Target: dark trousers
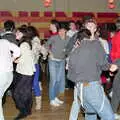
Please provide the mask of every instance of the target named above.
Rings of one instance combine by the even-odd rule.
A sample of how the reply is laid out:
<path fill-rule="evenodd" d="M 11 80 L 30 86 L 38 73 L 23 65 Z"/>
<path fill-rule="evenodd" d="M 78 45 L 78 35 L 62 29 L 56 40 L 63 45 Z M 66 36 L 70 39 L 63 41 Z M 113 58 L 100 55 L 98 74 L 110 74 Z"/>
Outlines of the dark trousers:
<path fill-rule="evenodd" d="M 74 83 L 67 78 L 67 74 L 68 70 L 66 70 L 65 73 L 66 77 L 65 82 L 65 88 L 74 88 Z"/>
<path fill-rule="evenodd" d="M 13 92 L 13 98 L 15 102 L 16 106 L 16 108 L 20 110 L 20 112 L 24 112 L 23 111 L 27 113 L 25 114 L 29 114 L 31 112 L 32 104 L 32 86 L 33 76 L 24 75 L 17 73 L 16 72 L 16 76 L 14 80 L 15 84 L 14 88 L 12 92 Z"/>
<path fill-rule="evenodd" d="M 119 69 L 115 76 L 113 82 L 113 94 L 111 99 L 111 103 L 113 111 L 116 113 L 120 103 L 120 71 Z"/>

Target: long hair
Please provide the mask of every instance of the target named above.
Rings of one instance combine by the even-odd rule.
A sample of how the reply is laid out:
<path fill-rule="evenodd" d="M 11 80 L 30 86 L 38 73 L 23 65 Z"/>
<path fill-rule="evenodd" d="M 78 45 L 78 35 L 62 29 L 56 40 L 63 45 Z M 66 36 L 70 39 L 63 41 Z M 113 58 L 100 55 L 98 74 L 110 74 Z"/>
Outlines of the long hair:
<path fill-rule="evenodd" d="M 30 35 L 28 36 L 32 38 L 32 39 L 37 36 L 38 38 L 39 36 L 39 34 L 37 30 L 34 26 L 28 26 L 27 29 L 27 33 Z"/>
<path fill-rule="evenodd" d="M 23 32 L 23 37 L 21 39 L 19 43 L 19 47 L 23 42 L 27 42 L 29 45 L 31 50 L 32 48 L 32 46 L 31 39 L 28 33 L 27 32 L 27 28 L 19 27 L 17 30 L 21 32 L 22 34 Z"/>

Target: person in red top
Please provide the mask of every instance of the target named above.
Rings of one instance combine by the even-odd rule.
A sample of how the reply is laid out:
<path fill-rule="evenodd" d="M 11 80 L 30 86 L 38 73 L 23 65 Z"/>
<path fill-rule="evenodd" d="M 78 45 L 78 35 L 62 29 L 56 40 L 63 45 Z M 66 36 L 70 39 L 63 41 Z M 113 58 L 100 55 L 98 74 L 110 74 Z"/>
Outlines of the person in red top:
<path fill-rule="evenodd" d="M 120 58 L 120 28 L 113 37 L 111 41 L 112 44 L 112 48 L 110 53 L 112 61 L 116 60 L 116 59 Z"/>
<path fill-rule="evenodd" d="M 120 98 L 120 71 L 118 68 L 118 70 L 115 76 L 114 75 L 113 85 L 113 89 L 112 93 L 113 93 L 111 98 L 111 102 L 112 108 L 115 114 L 115 119 L 120 119 L 120 115 L 117 114 L 118 106 L 119 108 Z M 119 59 L 120 59 L 120 17 L 119 17 L 116 22 L 116 26 L 117 30 L 115 34 L 112 38 L 111 43 L 112 43 L 112 47 L 110 53 L 112 61 L 113 62 L 114 62 Z"/>
<path fill-rule="evenodd" d="M 58 33 L 59 26 L 59 22 L 57 20 L 53 19 L 52 21 L 51 19 L 50 26 L 49 26 L 51 37 L 53 35 L 57 35 Z"/>

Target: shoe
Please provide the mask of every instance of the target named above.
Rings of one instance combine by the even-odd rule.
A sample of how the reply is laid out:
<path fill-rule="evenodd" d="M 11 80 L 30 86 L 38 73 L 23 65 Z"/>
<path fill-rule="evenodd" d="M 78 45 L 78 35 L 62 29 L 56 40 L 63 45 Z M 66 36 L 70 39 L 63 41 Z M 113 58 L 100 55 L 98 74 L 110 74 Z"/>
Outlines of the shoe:
<path fill-rule="evenodd" d="M 65 103 L 63 102 L 65 101 L 62 101 L 56 97 L 55 99 L 56 103 L 61 104 Z"/>
<path fill-rule="evenodd" d="M 20 120 L 26 117 L 27 117 L 27 115 L 22 113 L 17 114 L 19 115 L 13 120 Z"/>
<path fill-rule="evenodd" d="M 69 90 L 69 87 L 66 87 L 65 90 Z"/>
<path fill-rule="evenodd" d="M 115 116 L 115 120 L 116 120 L 120 119 L 120 115 L 116 113 L 113 115 Z"/>
<path fill-rule="evenodd" d="M 41 108 L 41 96 L 36 96 L 35 99 L 36 103 L 35 110 L 40 110 Z"/>
<path fill-rule="evenodd" d="M 54 100 L 51 100 L 50 102 L 50 106 L 51 105 L 55 107 L 59 107 L 61 105 Z"/>

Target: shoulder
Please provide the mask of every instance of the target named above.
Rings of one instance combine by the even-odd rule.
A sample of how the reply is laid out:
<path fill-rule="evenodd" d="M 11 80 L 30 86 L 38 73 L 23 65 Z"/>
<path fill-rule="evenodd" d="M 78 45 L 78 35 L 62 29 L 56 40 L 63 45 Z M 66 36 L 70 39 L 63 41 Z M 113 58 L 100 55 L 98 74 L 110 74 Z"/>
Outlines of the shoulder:
<path fill-rule="evenodd" d="M 34 37 L 32 41 L 32 44 L 40 44 L 40 39 L 38 37 Z"/>
<path fill-rule="evenodd" d="M 20 47 L 29 47 L 29 44 L 26 42 L 22 42 L 24 43 L 21 43 Z"/>
<path fill-rule="evenodd" d="M 59 35 L 53 35 L 47 40 L 50 41 L 55 40 L 59 38 Z"/>
<path fill-rule="evenodd" d="M 6 44 L 6 45 L 10 43 L 7 39 L 0 39 L 0 44 Z"/>

